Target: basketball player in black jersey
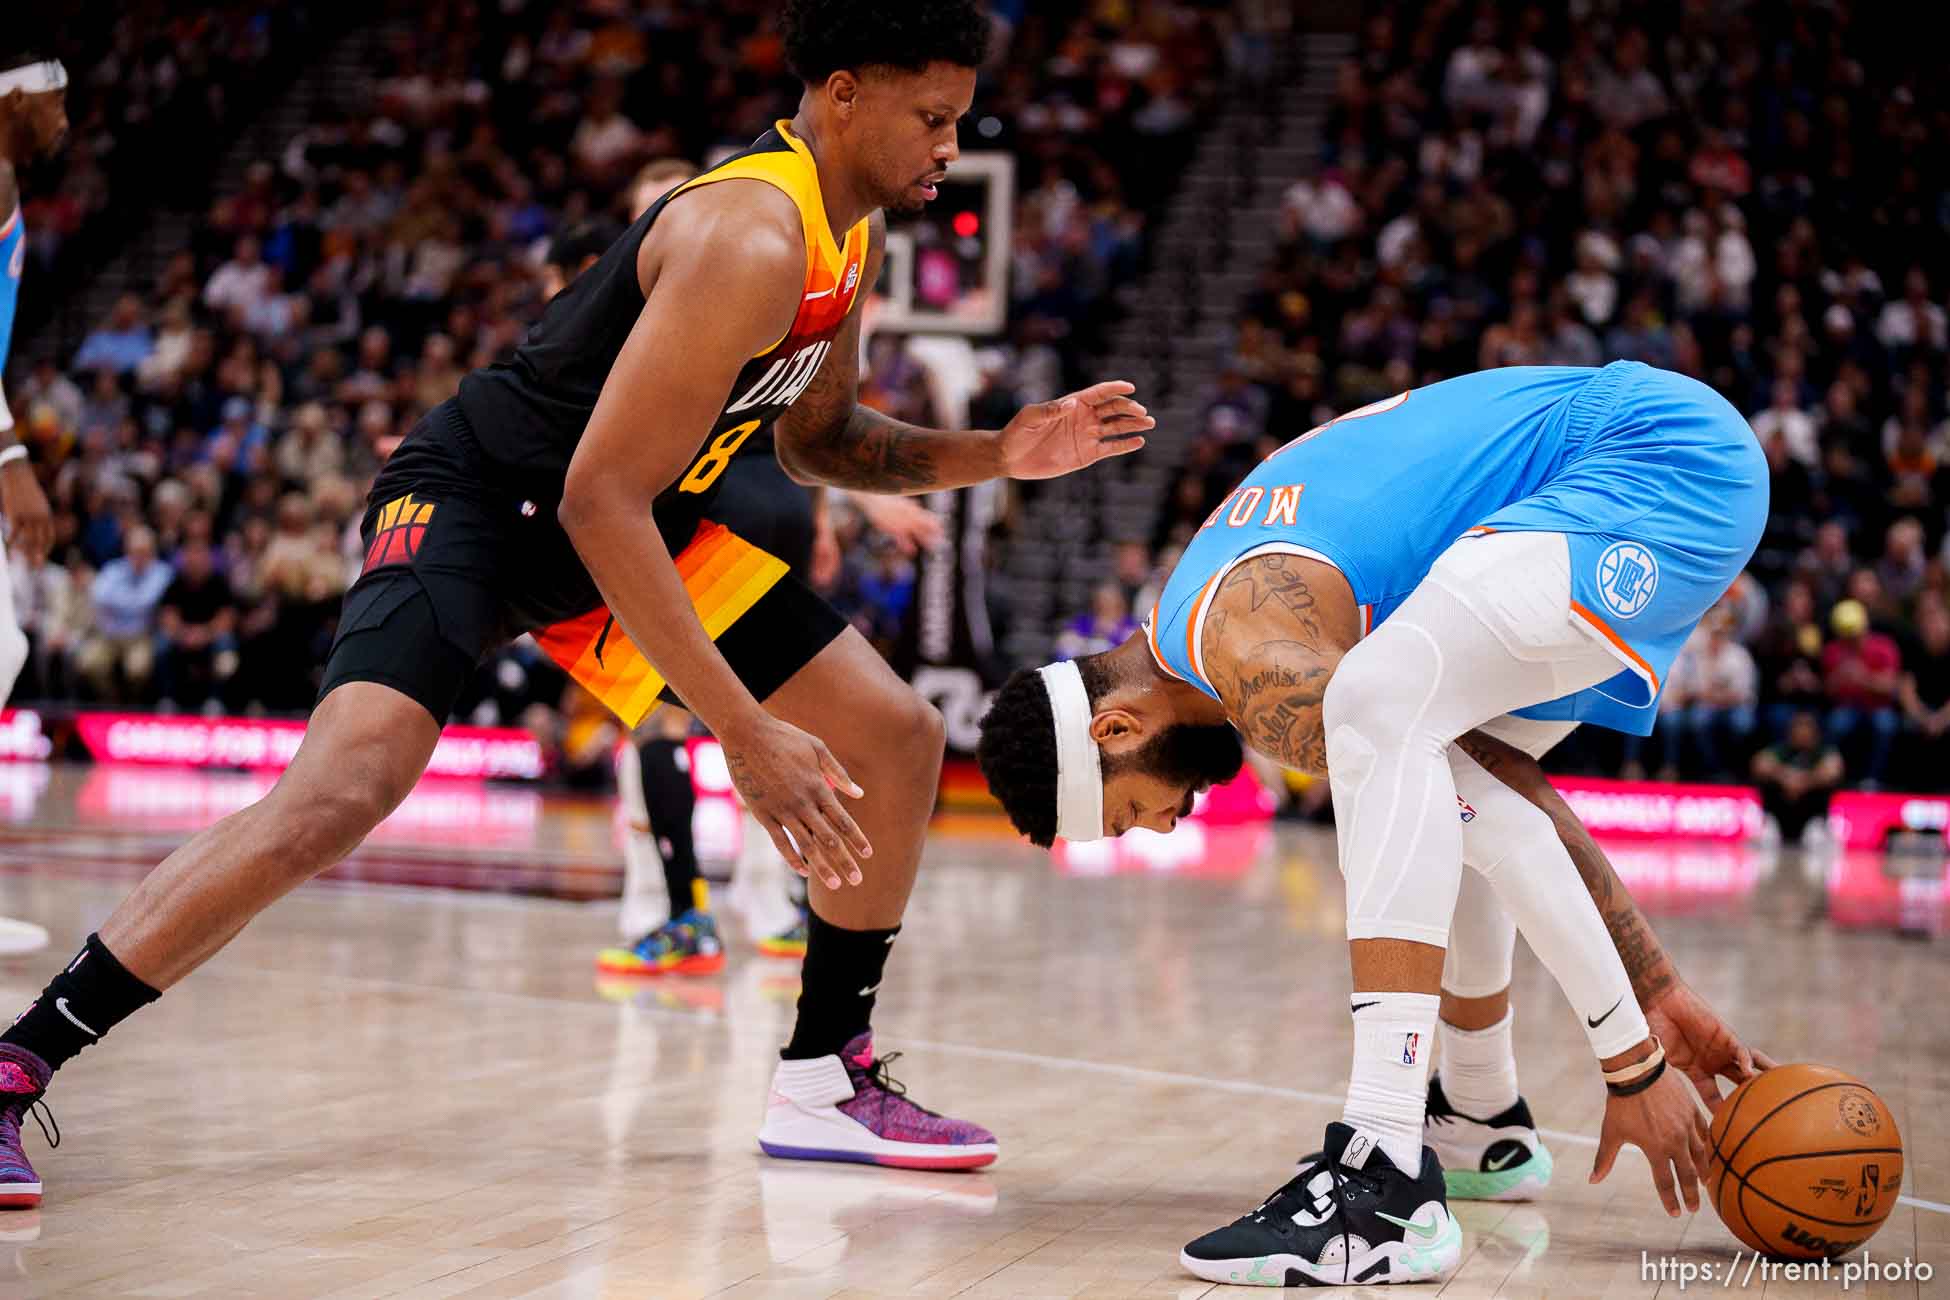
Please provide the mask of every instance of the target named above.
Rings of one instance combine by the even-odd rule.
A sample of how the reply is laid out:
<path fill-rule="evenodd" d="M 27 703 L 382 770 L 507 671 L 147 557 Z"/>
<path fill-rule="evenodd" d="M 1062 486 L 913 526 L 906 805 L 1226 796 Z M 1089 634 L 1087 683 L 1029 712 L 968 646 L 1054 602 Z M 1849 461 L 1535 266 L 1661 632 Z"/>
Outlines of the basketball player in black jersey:
<path fill-rule="evenodd" d="M 985 1165 L 996 1153 L 986 1130 L 921 1109 L 892 1089 L 872 1047 L 867 1018 L 910 890 L 937 785 L 943 723 L 828 606 L 763 551 L 710 521 L 712 486 L 739 444 L 770 427 L 781 463 L 798 479 L 911 494 L 999 477 L 1049 478 L 1140 447 L 1152 421 L 1120 381 L 1024 409 L 1001 431 L 918 429 L 857 406 L 858 298 L 878 273 L 885 238 L 878 210 L 922 205 L 957 156 L 956 122 L 969 108 L 990 28 L 978 0 L 787 0 L 784 21 L 787 57 L 806 85 L 799 111 L 741 155 L 666 196 L 546 309 L 509 362 L 474 373 L 404 441 L 374 484 L 365 571 L 350 592 L 304 745 L 266 798 L 191 839 L 145 879 L 0 1039 L 1 1204 L 39 1201 L 40 1187 L 19 1145 L 19 1122 L 57 1067 L 209 958 L 266 906 L 345 855 L 406 796 L 425 767 L 458 690 L 491 645 L 526 630 L 633 727 L 668 690 L 719 737 L 740 796 L 812 885 L 813 916 L 797 1024 L 774 1081 L 760 1144 L 777 1156 L 935 1167 Z"/>

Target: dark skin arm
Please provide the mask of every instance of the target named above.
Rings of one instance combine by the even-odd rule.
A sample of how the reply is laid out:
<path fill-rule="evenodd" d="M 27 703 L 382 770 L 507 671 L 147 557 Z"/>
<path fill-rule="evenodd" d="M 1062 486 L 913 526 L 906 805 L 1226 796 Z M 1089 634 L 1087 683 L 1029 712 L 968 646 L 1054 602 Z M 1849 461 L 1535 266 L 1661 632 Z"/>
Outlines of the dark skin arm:
<path fill-rule="evenodd" d="M 732 671 L 704 631 L 652 514 L 653 500 L 689 466 L 745 362 L 785 333 L 795 316 L 806 261 L 799 218 L 788 197 L 767 184 L 739 180 L 712 185 L 669 207 L 643 242 L 638 268 L 647 303 L 615 362 L 568 471 L 559 519 L 624 631 L 721 740 L 734 784 L 786 859 L 838 889 L 843 878 L 859 884 L 870 845 L 833 793 L 837 788 L 857 797 L 860 792 L 822 741 L 766 713 Z"/>
<path fill-rule="evenodd" d="M 1143 447 L 1143 433 L 1154 425 L 1144 407 L 1130 398 L 1133 386 L 1120 380 L 1100 384 L 1057 400 L 1025 407 L 1003 430 L 937 430 L 904 423 L 857 403 L 861 313 L 857 305 L 847 318 L 815 378 L 775 425 L 775 446 L 781 466 L 798 482 L 888 494 L 911 494 L 971 485 L 998 477 L 1047 478 L 1071 472 L 1110 456 L 1127 454 Z M 884 256 L 885 224 L 877 213 L 871 220 L 869 250 L 863 275 L 862 298 L 876 285 Z"/>
<path fill-rule="evenodd" d="M 1470 732 L 1455 743 L 1481 767 L 1551 817 L 1555 829 L 1599 911 L 1631 981 L 1635 998 L 1665 1048 L 1669 1063 L 1687 1076 L 1709 1108 L 1716 1110 L 1721 1100 L 1715 1080 L 1718 1075 L 1737 1083 L 1775 1064 L 1768 1056 L 1748 1049 L 1687 985 L 1599 845 L 1531 756 L 1479 731 Z"/>
<path fill-rule="evenodd" d="M 1321 712 L 1325 691 L 1339 660 L 1359 638 L 1359 615 L 1345 579 L 1330 566 L 1297 556 L 1269 553 L 1236 565 L 1210 597 L 1201 644 L 1207 675 L 1232 721 L 1252 748 L 1295 770 L 1323 776 L 1327 768 Z"/>

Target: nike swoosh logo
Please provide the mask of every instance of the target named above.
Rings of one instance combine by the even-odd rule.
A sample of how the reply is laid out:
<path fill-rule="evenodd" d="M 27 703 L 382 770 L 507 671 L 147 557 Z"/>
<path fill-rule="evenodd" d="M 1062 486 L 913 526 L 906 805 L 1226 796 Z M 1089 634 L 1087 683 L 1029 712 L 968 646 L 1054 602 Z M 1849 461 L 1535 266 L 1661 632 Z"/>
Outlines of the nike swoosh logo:
<path fill-rule="evenodd" d="M 1511 1152 L 1502 1157 L 1486 1162 L 1486 1170 L 1490 1172 L 1500 1171 L 1516 1161 L 1523 1152 Z"/>
<path fill-rule="evenodd" d="M 599 668 L 604 666 L 603 661 L 604 650 L 608 636 L 615 625 L 615 618 L 612 613 L 606 620 L 595 644 L 593 653 Z"/>
<path fill-rule="evenodd" d="M 1588 1027 L 1595 1029 L 1599 1026 L 1615 1012 L 1622 1003 L 1622 997 L 1604 1014 L 1594 1019 L 1587 1017 Z"/>
<path fill-rule="evenodd" d="M 57 997 L 55 1001 L 56 1009 L 62 1016 L 91 1037 L 99 1039 L 99 1034 L 76 1017 L 68 1008 L 66 997 Z"/>
<path fill-rule="evenodd" d="M 881 984 L 878 983 L 861 989 L 858 996 L 870 996 L 876 993 Z"/>
<path fill-rule="evenodd" d="M 1380 1211 L 1375 1211 L 1378 1217 L 1394 1224 L 1422 1239 L 1432 1240 L 1439 1236 L 1443 1226 L 1432 1212 L 1430 1222 L 1425 1225 L 1414 1221 L 1397 1217 Z"/>
<path fill-rule="evenodd" d="M 811 293 L 804 295 L 804 301 L 812 301 L 831 296 L 837 291 L 838 286 L 836 285 L 827 290 L 815 293 Z"/>
<path fill-rule="evenodd" d="M 1350 1008 L 1351 1013 L 1357 1013 L 1364 1009 L 1378 1004 L 1378 1000 L 1354 1004 Z"/>

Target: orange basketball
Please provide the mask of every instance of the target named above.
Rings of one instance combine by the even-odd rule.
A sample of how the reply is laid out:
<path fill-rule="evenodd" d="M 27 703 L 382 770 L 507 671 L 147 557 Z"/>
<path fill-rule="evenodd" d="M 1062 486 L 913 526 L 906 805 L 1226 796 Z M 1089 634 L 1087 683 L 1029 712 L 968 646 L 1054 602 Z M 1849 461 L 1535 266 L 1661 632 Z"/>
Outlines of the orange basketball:
<path fill-rule="evenodd" d="M 1719 1217 L 1741 1242 L 1764 1254 L 1787 1259 L 1808 1260 L 1840 1257 L 1867 1243 L 1894 1208 L 1900 1191 L 1904 1155 L 1895 1120 L 1881 1099 L 1861 1079 L 1820 1064 L 1793 1064 L 1769 1070 L 1739 1086 L 1724 1102 L 1711 1126 L 1711 1144 L 1706 1187 Z"/>

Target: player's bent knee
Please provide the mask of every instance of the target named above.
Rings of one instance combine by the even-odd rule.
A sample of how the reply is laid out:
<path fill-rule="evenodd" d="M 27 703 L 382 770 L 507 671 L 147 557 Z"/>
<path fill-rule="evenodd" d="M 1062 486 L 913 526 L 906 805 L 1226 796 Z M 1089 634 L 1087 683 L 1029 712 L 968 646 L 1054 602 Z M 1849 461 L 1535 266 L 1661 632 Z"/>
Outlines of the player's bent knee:
<path fill-rule="evenodd" d="M 277 808 L 282 834 L 291 851 L 286 856 L 293 867 L 305 875 L 331 864 L 358 844 L 397 806 L 398 799 L 368 783 L 351 783 L 335 789 L 294 791 Z"/>
<path fill-rule="evenodd" d="M 861 757 L 870 760 L 882 758 L 910 771 L 916 763 L 938 763 L 944 751 L 946 731 L 943 716 L 936 707 L 904 683 L 896 681 L 883 690 L 875 691 L 862 711 L 863 733 L 872 739 Z"/>
<path fill-rule="evenodd" d="M 1342 659 L 1323 696 L 1322 722 L 1329 738 L 1345 727 L 1374 741 L 1405 725 L 1403 678 L 1398 668 L 1383 656 L 1362 653 L 1359 649 Z"/>
<path fill-rule="evenodd" d="M 945 748 L 946 732 L 944 716 L 937 707 L 910 689 L 908 693 L 911 701 L 910 709 L 913 714 L 912 732 L 916 746 L 924 753 L 938 760 Z"/>
<path fill-rule="evenodd" d="M 1499 804 L 1496 813 L 1495 852 L 1484 854 L 1481 864 L 1471 863 L 1485 878 L 1493 880 L 1542 871 L 1556 873 L 1569 858 L 1550 816 L 1527 800 L 1511 799 Z"/>

